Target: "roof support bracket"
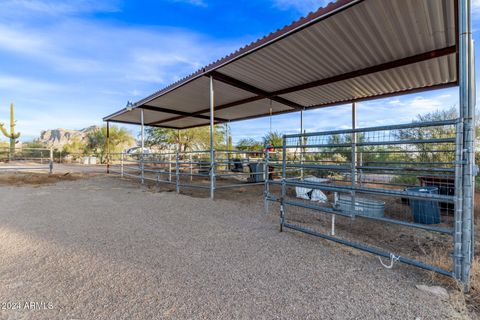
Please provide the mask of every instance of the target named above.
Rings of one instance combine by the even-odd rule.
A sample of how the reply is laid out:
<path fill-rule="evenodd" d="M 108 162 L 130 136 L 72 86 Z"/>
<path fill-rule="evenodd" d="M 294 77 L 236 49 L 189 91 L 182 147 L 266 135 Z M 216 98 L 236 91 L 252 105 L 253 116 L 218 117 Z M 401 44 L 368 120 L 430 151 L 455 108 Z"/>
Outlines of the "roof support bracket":
<path fill-rule="evenodd" d="M 141 109 L 148 110 L 159 112 L 167 113 L 184 117 L 191 117 L 201 119 L 210 120 L 210 117 L 205 115 L 199 115 L 192 113 L 191 113 L 175 110 L 159 107 L 148 105 L 143 105 L 138 107 Z M 229 120 L 225 119 L 216 117 L 214 122 L 226 122 Z M 154 123 L 149 123 L 151 124 L 155 124 L 159 122 L 152 122 Z"/>
<path fill-rule="evenodd" d="M 278 97 L 268 92 L 246 83 L 221 73 L 217 71 L 213 71 L 205 76 L 212 76 L 216 80 L 235 87 L 255 94 L 263 98 L 268 98 L 276 102 L 283 104 L 292 108 L 299 111 L 304 109 L 304 106 L 301 105 L 281 97 Z"/>

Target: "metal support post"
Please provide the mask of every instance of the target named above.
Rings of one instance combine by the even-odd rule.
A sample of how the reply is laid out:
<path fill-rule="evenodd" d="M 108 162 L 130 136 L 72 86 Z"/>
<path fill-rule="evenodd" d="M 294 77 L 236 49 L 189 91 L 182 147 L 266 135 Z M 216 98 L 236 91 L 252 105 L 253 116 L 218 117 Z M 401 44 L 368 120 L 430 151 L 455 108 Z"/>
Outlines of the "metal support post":
<path fill-rule="evenodd" d="M 193 158 L 191 153 L 190 152 L 189 159 L 190 175 L 190 182 L 194 181 L 193 180 Z"/>
<path fill-rule="evenodd" d="M 213 78 L 214 77 L 210 76 L 210 198 L 214 200 L 215 178 L 215 161 L 214 140 L 214 93 Z"/>
<path fill-rule="evenodd" d="M 53 149 L 51 146 L 50 150 L 49 165 L 49 173 L 52 174 L 53 172 L 53 161 L 54 163 L 53 154 Z"/>
<path fill-rule="evenodd" d="M 179 157 L 179 152 L 177 149 L 176 154 L 176 192 L 179 193 L 180 191 L 180 179 Z"/>
<path fill-rule="evenodd" d="M 357 170 L 356 172 L 357 164 L 357 133 L 353 130 L 351 137 L 351 182 L 352 188 L 356 188 L 357 176 Z M 355 130 L 357 126 L 357 113 L 356 104 L 354 101 L 352 104 L 352 129 Z M 352 215 L 355 215 L 355 191 L 351 191 L 351 197 Z"/>
<path fill-rule="evenodd" d="M 331 223 L 331 236 L 335 236 L 335 223 L 336 215 L 334 214 L 332 214 Z M 338 204 L 337 205 L 338 199 L 338 192 L 334 192 L 334 207 L 336 208 Z"/>
<path fill-rule="evenodd" d="M 304 124 L 304 111 L 303 108 L 300 112 L 300 135 L 301 133 L 299 144 L 300 142 L 300 163 L 302 166 L 301 165 L 300 176 L 301 180 L 303 180 L 304 176 L 304 170 L 303 166 L 304 162 L 304 147 L 303 149 L 304 143 L 304 137 L 302 136 L 304 129 L 303 130 Z"/>
<path fill-rule="evenodd" d="M 168 181 L 171 182 L 172 180 L 172 156 L 169 150 L 168 159 Z"/>
<path fill-rule="evenodd" d="M 264 164 L 264 213 L 268 215 L 269 209 L 269 199 L 268 201 L 269 193 L 269 150 L 267 147 L 265 151 Z"/>
<path fill-rule="evenodd" d="M 462 238 L 462 257 L 463 255 L 462 275 L 461 279 L 465 286 L 465 291 L 469 291 L 470 285 L 470 271 L 473 254 L 472 248 L 473 248 L 472 236 L 473 232 L 473 213 L 474 191 L 474 150 L 475 144 L 474 137 L 475 105 L 474 96 L 475 86 L 474 76 L 472 31 L 471 18 L 471 0 L 459 0 L 459 56 L 459 86 L 460 108 L 460 116 L 463 123 L 463 162 L 462 183 L 463 187 Z"/>
<path fill-rule="evenodd" d="M 122 152 L 121 155 L 121 161 L 120 166 L 121 176 L 123 179 L 124 175 L 124 152 Z"/>
<path fill-rule="evenodd" d="M 479 171 L 478 165 L 475 158 L 477 137 L 476 136 L 476 87 L 475 64 L 475 49 L 474 42 L 472 39 L 470 48 L 471 66 L 470 72 L 471 82 L 470 86 L 471 88 L 471 94 L 470 98 L 471 110 L 472 120 L 471 118 L 472 126 L 472 132 L 471 141 L 472 145 L 471 154 L 471 161 L 473 172 L 472 179 L 472 183 L 471 216 L 471 247 L 470 251 L 471 255 L 470 261 L 473 262 L 474 258 L 476 241 L 475 240 L 475 213 L 474 215 L 475 198 L 476 176 L 478 175 Z"/>
<path fill-rule="evenodd" d="M 107 121 L 106 128 L 106 167 L 107 174 L 111 173 L 110 172 L 110 125 L 109 121 Z"/>
<path fill-rule="evenodd" d="M 463 192 L 462 179 L 463 165 L 462 161 L 463 157 L 463 123 L 460 118 L 456 125 L 455 161 L 455 192 L 454 190 L 455 197 L 455 201 L 454 205 L 455 209 L 454 214 L 454 256 L 453 254 L 454 262 L 454 274 L 455 278 L 461 280 L 462 276 L 462 265 L 463 261 L 462 250 L 462 234 L 463 230 L 462 226 L 463 218 Z"/>
<path fill-rule="evenodd" d="M 141 182 L 143 185 L 144 181 L 144 109 L 140 109 L 141 125 Z"/>
<path fill-rule="evenodd" d="M 226 166 L 227 170 L 230 170 L 230 155 L 229 134 L 229 127 L 228 123 L 225 123 L 225 127 L 226 143 Z"/>
<path fill-rule="evenodd" d="M 284 134 L 283 138 L 282 151 L 282 178 L 281 189 L 280 210 L 280 232 L 284 231 L 283 230 L 283 227 L 285 223 L 285 211 L 284 202 L 286 195 L 286 164 L 287 160 L 286 149 L 286 138 Z"/>

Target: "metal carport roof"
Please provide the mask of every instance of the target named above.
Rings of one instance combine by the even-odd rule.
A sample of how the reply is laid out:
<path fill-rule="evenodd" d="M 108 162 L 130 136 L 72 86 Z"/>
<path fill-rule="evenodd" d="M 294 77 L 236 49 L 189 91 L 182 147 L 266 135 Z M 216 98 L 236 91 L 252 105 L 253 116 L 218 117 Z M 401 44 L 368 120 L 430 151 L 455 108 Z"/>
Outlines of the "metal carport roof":
<path fill-rule="evenodd" d="M 135 103 L 132 108 L 125 108 L 104 118 L 105 121 L 140 124 L 140 109 L 144 109 L 144 125 L 182 129 L 209 124 L 210 101 L 209 76 L 213 77 L 215 92 L 215 119 L 217 123 L 240 120 L 316 108 L 355 101 L 458 85 L 457 0 L 339 0 L 287 26 L 272 33 L 205 67 L 177 82 Z"/>

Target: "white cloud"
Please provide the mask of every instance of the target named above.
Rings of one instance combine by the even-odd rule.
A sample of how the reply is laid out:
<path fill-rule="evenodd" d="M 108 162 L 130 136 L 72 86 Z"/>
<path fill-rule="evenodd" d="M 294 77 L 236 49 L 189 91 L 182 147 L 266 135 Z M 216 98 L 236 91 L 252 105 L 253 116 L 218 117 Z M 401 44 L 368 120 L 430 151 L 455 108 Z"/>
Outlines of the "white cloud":
<path fill-rule="evenodd" d="M 61 1 L 51 0 L 4 0 L 1 7 L 5 10 L 19 8 L 25 10 L 37 12 L 48 15 L 71 14 L 87 12 L 115 12 L 120 10 L 119 5 L 119 1 L 109 0 L 104 0 L 100 1 L 94 0 L 65 0 Z"/>
<path fill-rule="evenodd" d="M 310 12 L 315 11 L 321 7 L 325 6 L 331 1 L 327 0 L 273 0 L 274 6 L 282 10 L 288 10 L 293 9 L 303 14 L 306 14 Z"/>
<path fill-rule="evenodd" d="M 458 89 L 453 88 L 437 91 L 433 91 L 429 93 L 409 95 L 398 98 L 381 99 L 362 103 L 359 103 L 358 112 L 358 117 L 359 125 L 364 127 L 371 126 L 376 124 L 380 125 L 384 125 L 404 123 L 409 123 L 420 114 L 424 114 L 439 110 L 444 110 L 458 105 Z M 392 112 L 395 112 L 395 116 L 392 118 Z M 390 103 L 395 100 L 395 103 Z"/>
<path fill-rule="evenodd" d="M 170 0 L 174 2 L 185 3 L 201 7 L 206 7 L 208 6 L 206 2 L 202 0 Z"/>
<path fill-rule="evenodd" d="M 272 0 L 274 7 L 275 7 L 281 10 L 295 10 L 304 15 L 315 11 L 321 7 L 324 7 L 330 3 L 328 2 L 336 2 L 333 0 Z M 475 20 L 480 20 L 480 0 L 472 0 L 472 18 Z"/>
<path fill-rule="evenodd" d="M 60 86 L 52 83 L 39 80 L 30 79 L 9 75 L 0 74 L 0 89 L 17 92 L 20 94 L 30 94 L 34 92 L 57 91 L 60 89 Z"/>
<path fill-rule="evenodd" d="M 4 120 L 9 101 L 15 101 L 19 130 L 26 133 L 22 137 L 37 135 L 44 129 L 60 127 L 79 129 L 92 124 L 100 124 L 102 117 L 123 107 L 127 100 L 135 101 L 192 72 L 240 46 L 235 43 L 220 43 L 203 35 L 176 28 L 160 27 L 138 27 L 83 19 L 75 15 L 74 8 L 65 7 L 57 10 L 67 13 L 39 24 L 37 19 L 44 19 L 44 12 L 53 1 L 13 1 L 8 1 L 9 10 L 0 12 L 0 121 Z M 65 4 L 83 3 L 77 10 L 100 10 L 93 1 L 65 1 Z M 10 18 L 26 12 L 30 15 L 13 22 Z"/>
<path fill-rule="evenodd" d="M 423 114 L 435 111 L 448 109 L 458 104 L 458 89 L 454 88 L 440 90 L 427 93 L 400 96 L 357 103 L 357 123 L 358 127 L 367 127 L 408 123 L 415 119 L 419 114 Z M 308 132 L 316 132 L 351 128 L 351 104 L 308 110 L 304 114 L 304 129 Z M 258 119 L 242 122 L 235 122 L 231 124 L 234 144 L 242 138 L 254 137 L 258 139 L 269 132 L 269 121 L 265 119 Z M 300 125 L 300 117 L 299 112 L 275 116 L 272 119 L 272 129 L 281 133 L 298 133 Z"/>
<path fill-rule="evenodd" d="M 328 2 L 335 2 L 332 0 L 272 0 L 275 7 L 276 7 L 282 10 L 288 10 L 293 9 L 303 14 L 306 14 L 310 12 L 315 11 L 320 7 L 324 7 L 330 3 Z M 472 0 L 472 15 L 474 19 L 480 19 L 480 0 Z"/>
<path fill-rule="evenodd" d="M 480 0 L 472 0 L 472 19 L 474 22 L 480 20 Z M 474 25 L 473 27 L 474 31 L 476 31 L 476 27 Z"/>
<path fill-rule="evenodd" d="M 42 65 L 47 65 L 57 71 L 97 74 L 101 73 L 133 80 L 141 80 L 167 84 L 173 80 L 173 75 L 187 75 L 216 58 L 221 57 L 238 45 L 222 45 L 201 35 L 175 28 L 157 28 L 145 29 L 87 22 L 77 19 L 67 19 L 51 26 L 38 27 L 12 26 L 0 23 L 0 50 L 20 54 Z"/>
<path fill-rule="evenodd" d="M 142 91 L 135 89 L 128 91 L 129 94 L 134 97 L 142 97 L 144 94 L 143 95 Z"/>
<path fill-rule="evenodd" d="M 20 31 L 8 26 L 4 25 L 0 25 L 0 49 L 7 50 L 20 53 L 31 53 L 40 52 L 46 49 L 46 44 L 43 39 L 37 37 L 33 34 L 28 34 Z"/>
<path fill-rule="evenodd" d="M 17 26 L 12 27 L 0 22 L 0 50 L 20 54 L 38 61 L 42 63 L 48 63 L 60 70 L 80 71 L 98 68 L 97 62 L 92 58 L 84 58 L 79 55 L 71 54 L 68 47 L 75 40 L 66 34 L 62 34 L 62 30 L 69 31 L 73 31 L 66 28 L 58 31 L 48 28 L 40 30 L 36 27 L 32 28 Z M 73 46 L 73 50 L 80 49 Z"/>
<path fill-rule="evenodd" d="M 480 9 L 480 0 L 473 0 L 472 3 L 472 10 L 476 10 Z"/>

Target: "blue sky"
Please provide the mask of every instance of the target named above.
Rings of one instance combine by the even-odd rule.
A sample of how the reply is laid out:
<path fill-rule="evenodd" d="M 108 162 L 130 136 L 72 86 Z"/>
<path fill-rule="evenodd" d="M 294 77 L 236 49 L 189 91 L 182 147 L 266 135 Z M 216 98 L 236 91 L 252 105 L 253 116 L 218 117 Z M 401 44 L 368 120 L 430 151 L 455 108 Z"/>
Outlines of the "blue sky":
<path fill-rule="evenodd" d="M 203 0 L 160 0 L 156 1 L 112 0 L 0 0 L 0 121 L 8 122 L 8 104 L 13 101 L 16 106 L 17 129 L 23 134 L 22 140 L 28 140 L 38 136 L 41 130 L 57 128 L 80 129 L 93 124 L 101 124 L 102 117 L 124 107 L 127 100 L 136 101 L 207 64 L 325 4 L 327 0 L 255 0 L 233 1 Z M 367 102 L 358 104 L 358 120 L 360 126 L 408 122 L 418 114 L 449 107 L 458 104 L 457 88 Z M 350 123 L 350 106 L 336 107 L 305 112 L 305 127 L 308 132 L 348 127 Z M 244 137 L 260 137 L 269 131 L 269 119 L 261 119 L 232 123 L 232 130 L 235 142 Z M 299 129 L 299 113 L 273 117 L 273 130 L 289 133 Z M 480 0 L 474 0 L 474 29 L 478 28 Z M 391 116 L 394 108 L 402 108 L 402 112 Z M 137 134 L 137 127 L 128 126 L 133 133 Z"/>

